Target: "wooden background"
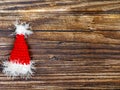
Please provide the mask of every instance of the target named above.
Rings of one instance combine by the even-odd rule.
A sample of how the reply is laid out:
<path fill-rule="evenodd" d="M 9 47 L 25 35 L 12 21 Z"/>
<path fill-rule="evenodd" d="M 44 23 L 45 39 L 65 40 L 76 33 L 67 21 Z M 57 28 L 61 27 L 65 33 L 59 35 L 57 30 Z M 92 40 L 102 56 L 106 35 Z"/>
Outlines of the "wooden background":
<path fill-rule="evenodd" d="M 96 90 L 97 89 L 104 90 L 102 89 L 115 90 L 120 89 L 120 0 L 0 0 L 0 90 L 62 90 L 85 89 L 87 90 L 92 89 Z M 15 28 L 13 24 L 18 18 L 20 21 L 30 23 L 31 28 L 34 32 L 34 34 L 30 36 L 27 40 L 29 47 L 31 58 L 35 63 L 36 70 L 34 76 L 30 79 L 26 80 L 17 78 L 14 80 L 6 77 L 2 72 L 2 62 L 8 58 L 13 45 L 14 37 L 9 35 L 14 31 Z"/>

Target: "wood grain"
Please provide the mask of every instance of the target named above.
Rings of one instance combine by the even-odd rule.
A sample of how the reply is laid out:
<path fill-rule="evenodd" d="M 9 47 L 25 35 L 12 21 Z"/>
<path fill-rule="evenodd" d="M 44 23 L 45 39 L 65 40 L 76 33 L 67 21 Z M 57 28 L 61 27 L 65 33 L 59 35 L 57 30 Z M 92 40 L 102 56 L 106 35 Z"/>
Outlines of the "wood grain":
<path fill-rule="evenodd" d="M 74 90 L 108 90 L 120 90 L 120 0 L 1 0 L 0 3 L 0 90 Z M 28 37 L 26 40 L 29 46 L 29 51 L 31 56 L 31 60 L 35 62 L 36 69 L 34 72 L 34 76 L 27 80 L 23 79 L 17 78 L 13 80 L 5 76 L 2 72 L 2 62 L 8 59 L 13 46 L 13 44 L 15 37 L 9 34 L 13 33 L 15 28 L 13 24 L 18 18 L 22 22 L 30 23 L 31 28 L 34 32 L 34 34 Z"/>
<path fill-rule="evenodd" d="M 35 71 L 35 75 L 30 79 L 26 81 L 18 78 L 12 81 L 11 80 L 10 78 L 6 78 L 1 72 L 0 76 L 1 82 L 0 81 L 1 89 L 5 90 L 2 88 L 9 89 L 22 89 L 24 88 L 29 89 L 50 89 L 50 88 L 55 90 L 59 88 L 60 90 L 67 89 L 120 89 L 119 85 L 120 73 L 119 74 L 120 67 L 120 63 L 119 58 L 120 60 L 120 54 L 119 37 L 115 38 L 114 34 L 115 35 L 117 35 L 116 32 L 107 32 L 105 31 L 100 34 L 102 35 L 106 35 L 110 36 L 110 37 L 106 37 L 105 36 L 101 43 L 99 39 L 95 44 L 94 40 L 89 39 L 90 41 L 91 42 L 87 41 L 84 40 L 84 42 L 77 40 L 75 41 L 70 39 L 69 37 L 66 39 L 62 36 L 61 32 L 58 32 L 57 34 L 53 32 L 52 31 L 48 37 L 52 37 L 56 39 L 47 38 L 47 36 L 44 37 L 43 33 L 45 33 L 45 35 L 48 35 L 46 31 L 41 34 L 42 36 L 44 38 L 41 38 L 36 35 L 41 33 L 42 32 L 35 31 L 35 34 L 28 38 L 27 40 L 30 48 L 30 52 L 32 60 L 36 63 L 35 65 L 37 70 Z M 1 34 L 2 38 L 0 38 L 0 48 L 1 57 L 0 55 L 1 60 L 7 59 L 12 48 L 13 41 L 14 41 L 13 37 L 8 37 L 8 38 L 4 35 L 11 33 L 13 33 L 8 31 L 7 34 L 5 30 L 5 32 Z M 82 36 L 80 35 L 87 33 L 85 32 L 80 32 L 78 36 Z M 114 36 L 114 40 L 110 38 Z M 117 39 L 117 43 L 113 41 Z M 96 32 L 91 32 L 95 35 Z M 60 38 L 62 37 L 65 39 L 64 40 Z M 79 39 L 81 37 L 79 37 L 75 39 Z M 15 84 L 13 85 L 11 87 L 11 84 Z M 69 32 L 67 32 L 70 36 Z M 89 33 L 90 36 L 90 32 L 86 32 Z M 111 39 L 111 40 L 110 42 L 109 39 Z M 86 38 L 88 37 L 83 37 Z M 106 41 L 107 43 L 104 42 Z"/>
<path fill-rule="evenodd" d="M 3 30 L 9 29 L 13 29 L 13 24 L 16 19 L 17 19 L 31 23 L 31 26 L 33 30 L 120 30 L 120 26 L 119 28 L 120 22 L 120 17 L 119 13 L 120 9 L 120 1 L 118 0 L 106 0 L 102 1 L 98 0 L 75 0 L 77 1 L 69 0 L 31 0 L 23 1 L 25 0 L 11 0 L 13 1 L 6 0 L 2 0 L 0 3 L 1 4 L 0 7 L 0 28 Z"/>

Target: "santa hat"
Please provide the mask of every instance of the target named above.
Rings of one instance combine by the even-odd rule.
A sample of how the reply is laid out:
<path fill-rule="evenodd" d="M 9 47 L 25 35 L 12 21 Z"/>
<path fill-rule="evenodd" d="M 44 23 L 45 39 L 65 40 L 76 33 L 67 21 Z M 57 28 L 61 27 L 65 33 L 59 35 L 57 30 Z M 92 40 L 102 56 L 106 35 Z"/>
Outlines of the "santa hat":
<path fill-rule="evenodd" d="M 4 65 L 3 72 L 4 73 L 8 76 L 12 77 L 19 76 L 28 78 L 29 77 L 33 74 L 33 71 L 32 70 L 34 69 L 33 64 L 34 63 L 30 61 L 30 56 L 28 51 L 28 47 L 26 42 L 25 39 L 26 35 L 29 35 L 33 33 L 32 31 L 28 30 L 29 26 L 29 24 L 17 24 L 19 23 L 15 24 L 16 28 L 15 32 L 16 36 L 16 41 L 15 39 L 13 50 L 11 52 L 9 59 L 9 61 L 3 62 L 3 67 Z"/>

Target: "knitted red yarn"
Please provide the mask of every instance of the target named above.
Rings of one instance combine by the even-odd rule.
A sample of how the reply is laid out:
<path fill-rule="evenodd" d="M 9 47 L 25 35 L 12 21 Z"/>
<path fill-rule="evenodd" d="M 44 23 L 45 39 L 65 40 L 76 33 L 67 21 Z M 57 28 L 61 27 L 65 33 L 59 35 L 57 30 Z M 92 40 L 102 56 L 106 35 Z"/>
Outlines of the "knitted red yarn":
<path fill-rule="evenodd" d="M 10 62 L 13 62 L 23 64 L 27 64 L 25 65 L 30 64 L 30 56 L 28 51 L 28 47 L 25 40 L 25 36 L 22 34 L 17 34 L 16 36 L 16 40 L 15 40 L 13 49 L 11 53 L 11 55 L 9 59 Z"/>

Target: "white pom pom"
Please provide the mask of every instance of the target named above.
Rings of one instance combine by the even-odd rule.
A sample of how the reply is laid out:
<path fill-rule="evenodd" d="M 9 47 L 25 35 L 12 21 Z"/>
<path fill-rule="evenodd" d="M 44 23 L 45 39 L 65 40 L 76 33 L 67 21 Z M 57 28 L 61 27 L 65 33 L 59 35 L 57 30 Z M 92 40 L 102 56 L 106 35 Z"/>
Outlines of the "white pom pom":
<path fill-rule="evenodd" d="M 29 35 L 33 33 L 32 31 L 28 30 L 29 28 L 29 24 L 23 23 L 25 24 L 19 24 L 16 20 L 15 26 L 16 28 L 15 33 L 18 34 Z"/>

